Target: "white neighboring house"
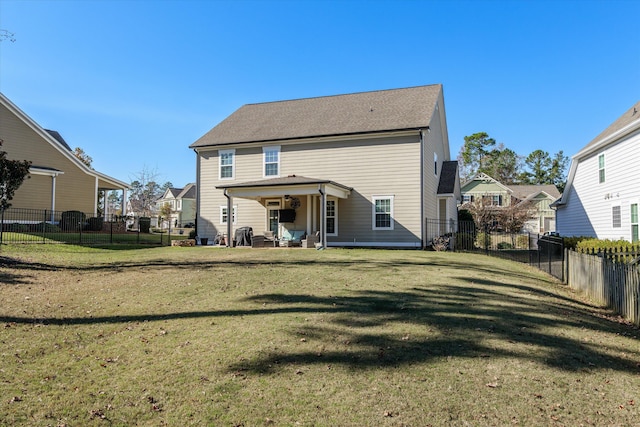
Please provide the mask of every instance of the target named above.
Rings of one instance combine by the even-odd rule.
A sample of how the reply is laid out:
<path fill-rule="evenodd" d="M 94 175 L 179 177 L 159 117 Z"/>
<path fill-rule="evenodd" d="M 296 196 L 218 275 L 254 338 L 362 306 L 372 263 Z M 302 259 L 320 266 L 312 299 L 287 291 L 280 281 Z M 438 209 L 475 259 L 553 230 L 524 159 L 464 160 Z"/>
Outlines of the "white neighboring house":
<path fill-rule="evenodd" d="M 566 188 L 560 200 L 554 204 L 557 208 L 557 229 L 560 234 L 566 236 L 589 236 L 601 239 L 624 240 L 635 242 L 639 241 L 638 216 L 638 207 L 640 203 L 640 100 L 573 157 L 570 168 Z"/>

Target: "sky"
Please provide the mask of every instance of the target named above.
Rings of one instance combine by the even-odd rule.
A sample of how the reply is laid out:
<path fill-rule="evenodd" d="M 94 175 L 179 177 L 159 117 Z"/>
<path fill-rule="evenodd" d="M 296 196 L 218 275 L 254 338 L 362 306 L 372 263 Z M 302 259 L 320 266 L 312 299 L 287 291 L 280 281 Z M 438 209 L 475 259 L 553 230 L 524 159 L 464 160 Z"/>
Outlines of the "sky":
<path fill-rule="evenodd" d="M 160 184 L 169 181 L 177 188 L 195 181 L 196 154 L 188 146 L 244 104 L 436 84 L 443 84 L 451 159 L 456 159 L 466 136 L 482 131 L 524 157 L 536 149 L 573 156 L 640 99 L 640 0 L 389 1 L 329 0 L 271 1 L 175 0 L 0 0 L 0 28 L 13 34 L 14 40 L 0 40 L 0 91 L 43 128 L 57 130 L 72 148 L 79 147 L 92 157 L 94 169 L 125 182 L 133 182 L 144 170 L 155 173 Z"/>

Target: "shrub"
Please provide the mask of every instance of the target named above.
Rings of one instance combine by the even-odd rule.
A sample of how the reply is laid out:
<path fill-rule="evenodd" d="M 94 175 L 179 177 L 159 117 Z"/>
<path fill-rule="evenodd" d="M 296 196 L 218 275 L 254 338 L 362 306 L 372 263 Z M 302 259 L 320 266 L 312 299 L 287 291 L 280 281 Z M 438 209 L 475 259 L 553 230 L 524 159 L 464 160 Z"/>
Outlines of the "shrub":
<path fill-rule="evenodd" d="M 490 248 L 492 245 L 492 237 L 491 235 L 484 232 L 481 232 L 477 234 L 476 239 L 476 245 L 481 248 L 484 249 Z"/>
<path fill-rule="evenodd" d="M 16 223 L 8 223 L 3 225 L 3 231 L 8 232 L 28 232 L 29 230 L 28 226 L 24 224 Z"/>
<path fill-rule="evenodd" d="M 60 227 L 57 226 L 57 225 L 46 222 L 42 222 L 37 224 L 36 223 L 34 231 L 36 232 L 40 232 L 53 233 L 60 232 Z"/>
<path fill-rule="evenodd" d="M 501 242 L 497 244 L 497 249 L 500 250 L 513 249 L 513 245 L 511 243 L 505 242 Z"/>
<path fill-rule="evenodd" d="M 451 235 L 443 235 L 445 236 L 440 236 L 433 238 L 432 243 L 432 248 L 437 251 L 447 251 L 449 248 L 450 241 L 451 237 Z"/>
<path fill-rule="evenodd" d="M 149 217 L 140 217 L 139 220 L 139 224 L 140 232 L 144 233 L 148 233 L 150 232 L 151 218 Z"/>
<path fill-rule="evenodd" d="M 79 211 L 66 211 L 61 214 L 60 227 L 62 231 L 69 232 L 76 232 L 81 230 L 84 226 L 86 217 L 84 213 Z"/>
<path fill-rule="evenodd" d="M 516 241 L 516 247 L 522 249 L 529 249 L 529 236 L 527 235 L 522 234 L 517 236 Z"/>
<path fill-rule="evenodd" d="M 87 227 L 88 231 L 102 231 L 104 223 L 104 219 L 101 217 L 89 217 L 87 221 L 88 225 Z"/>
<path fill-rule="evenodd" d="M 196 231 L 197 230 L 193 229 L 189 232 L 189 234 L 188 238 L 191 239 L 195 239 L 196 237 Z"/>

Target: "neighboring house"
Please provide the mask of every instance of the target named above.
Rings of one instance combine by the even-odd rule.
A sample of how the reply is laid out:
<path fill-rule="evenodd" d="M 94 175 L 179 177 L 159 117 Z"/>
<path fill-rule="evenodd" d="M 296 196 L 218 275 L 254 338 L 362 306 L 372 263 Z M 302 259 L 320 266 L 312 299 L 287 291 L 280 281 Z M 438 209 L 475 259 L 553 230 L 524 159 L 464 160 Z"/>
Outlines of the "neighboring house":
<path fill-rule="evenodd" d="M 195 223 L 196 203 L 196 186 L 193 182 L 182 188 L 170 188 L 166 189 L 162 197 L 156 201 L 156 211 L 159 212 L 162 207 L 167 204 L 171 207 L 172 212 L 170 218 L 164 218 L 160 226 L 163 228 L 168 228 L 170 223 L 171 228 L 176 227 L 182 227 Z"/>
<path fill-rule="evenodd" d="M 640 203 L 640 101 L 627 111 L 599 135 L 572 157 L 566 188 L 561 199 L 556 203 L 558 232 L 564 236 L 589 236 L 601 239 L 639 241 L 638 207 Z"/>
<path fill-rule="evenodd" d="M 459 195 L 457 162 L 451 162 L 442 85 L 417 87 L 246 105 L 236 111 L 190 146 L 197 152 L 198 232 L 199 237 L 214 237 L 218 232 L 233 236 L 234 228 L 250 226 L 257 236 L 267 231 L 281 236 L 287 231 L 300 231 L 318 235 L 320 246 L 349 246 L 422 248 L 429 244 L 432 237 L 427 235 L 426 219 L 456 220 Z"/>
<path fill-rule="evenodd" d="M 0 92 L 0 139 L 2 143 L 1 150 L 6 151 L 9 159 L 31 161 L 29 175 L 17 191 L 11 203 L 12 207 L 54 211 L 65 211 L 74 210 L 81 211 L 88 215 L 97 216 L 98 195 L 100 191 L 122 190 L 124 199 L 129 185 L 92 169 L 78 159 L 58 132 L 45 130 L 41 127 Z"/>
<path fill-rule="evenodd" d="M 495 206 L 496 208 L 509 206 L 516 202 L 531 202 L 534 208 L 535 216 L 524 225 L 523 231 L 535 233 L 555 232 L 556 228 L 555 211 L 549 206 L 561 196 L 555 185 L 505 185 L 484 173 L 480 173 L 462 185 L 461 189 L 463 205 L 479 200 L 483 201 L 484 205 Z"/>

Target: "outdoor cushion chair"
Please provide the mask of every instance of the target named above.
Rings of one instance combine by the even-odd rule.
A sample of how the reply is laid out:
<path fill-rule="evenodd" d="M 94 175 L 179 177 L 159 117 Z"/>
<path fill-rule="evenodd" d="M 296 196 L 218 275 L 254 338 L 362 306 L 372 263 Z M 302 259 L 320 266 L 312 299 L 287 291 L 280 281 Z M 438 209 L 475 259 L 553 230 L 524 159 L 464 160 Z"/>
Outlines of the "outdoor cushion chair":
<path fill-rule="evenodd" d="M 302 239 L 306 238 L 306 231 L 302 230 L 294 230 L 288 231 L 287 229 L 283 234 L 279 241 L 280 246 L 284 247 L 295 246 L 300 246 Z"/>

